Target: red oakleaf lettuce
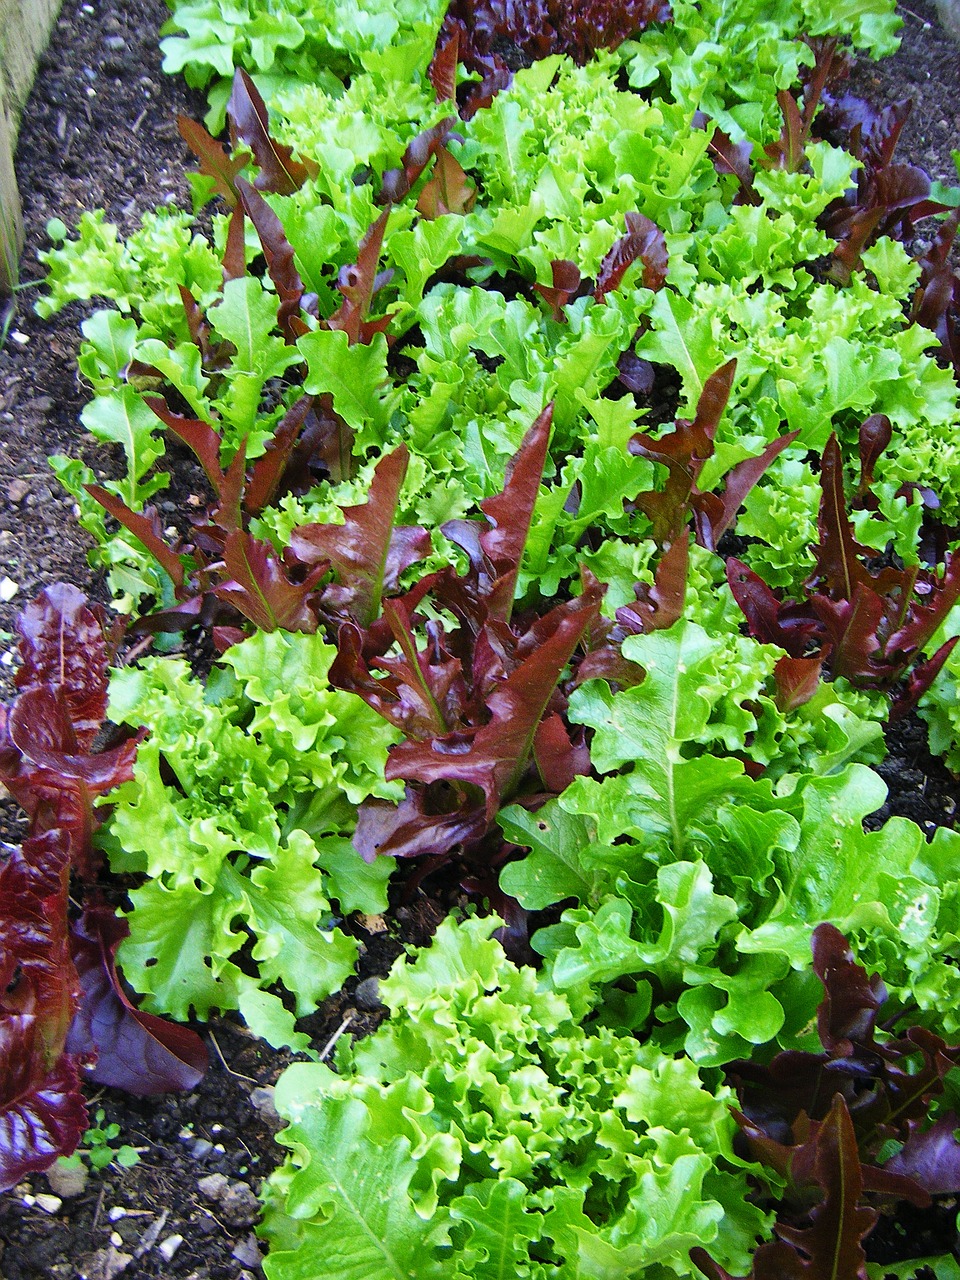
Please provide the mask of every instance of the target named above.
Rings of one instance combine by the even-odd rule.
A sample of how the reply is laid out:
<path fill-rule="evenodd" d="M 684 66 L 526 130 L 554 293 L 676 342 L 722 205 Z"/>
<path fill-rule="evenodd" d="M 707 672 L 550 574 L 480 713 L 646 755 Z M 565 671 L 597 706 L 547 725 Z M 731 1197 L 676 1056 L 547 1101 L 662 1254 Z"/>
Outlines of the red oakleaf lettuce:
<path fill-rule="evenodd" d="M 233 149 L 235 153 L 241 141 L 249 147 L 260 170 L 254 184 L 258 190 L 287 196 L 298 190 L 306 180 L 318 172 L 317 165 L 305 159 L 295 160 L 291 148 L 275 141 L 270 133 L 266 106 L 252 79 L 241 67 L 235 73 L 231 94 L 227 107 Z"/>

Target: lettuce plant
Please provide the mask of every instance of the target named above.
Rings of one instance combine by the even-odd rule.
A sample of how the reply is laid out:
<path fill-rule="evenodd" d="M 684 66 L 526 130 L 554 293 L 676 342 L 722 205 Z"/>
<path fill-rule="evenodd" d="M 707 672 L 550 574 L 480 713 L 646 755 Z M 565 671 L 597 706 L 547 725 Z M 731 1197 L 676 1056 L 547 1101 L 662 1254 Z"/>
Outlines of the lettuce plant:
<path fill-rule="evenodd" d="M 535 971 L 513 965 L 490 935 L 498 921 L 444 922 L 429 949 L 397 962 L 379 990 L 393 1015 L 373 1036 L 352 1046 L 338 1045 L 338 1075 L 322 1064 L 293 1065 L 277 1084 L 277 1107 L 289 1126 L 280 1134 L 291 1155 L 268 1184 L 263 1232 L 272 1247 L 264 1268 L 271 1280 L 309 1274 L 317 1280 L 365 1276 L 472 1277 L 504 1275 L 546 1278 L 609 1274 L 649 1277 L 696 1276 L 688 1249 L 700 1243 L 731 1267 L 744 1266 L 758 1236 L 768 1232 L 768 1217 L 747 1200 L 746 1165 L 734 1152 L 729 1089 L 710 1090 L 692 1063 L 606 1029 L 584 1024 L 561 995 L 538 988 Z"/>
<path fill-rule="evenodd" d="M 98 751 L 107 705 L 108 662 L 117 640 L 104 635 L 102 614 L 93 613 L 78 589 L 62 585 L 48 589 L 21 614 L 17 696 L 0 711 L 0 778 L 25 811 L 31 826 L 22 846 L 4 846 L 0 870 L 0 966 L 5 991 L 0 1012 L 0 1187 L 9 1188 L 26 1174 L 47 1169 L 58 1156 L 72 1153 L 86 1127 L 85 1103 L 79 1087 L 81 1076 L 102 1083 L 115 1083 L 142 1094 L 194 1087 L 206 1068 L 206 1050 L 195 1033 L 140 1014 L 123 993 L 112 964 L 111 949 L 124 930 L 110 908 L 97 905 L 72 922 L 69 918 L 70 873 L 89 886 L 99 865 L 94 839 L 99 825 L 96 800 L 130 778 L 138 743 L 135 737 Z"/>
<path fill-rule="evenodd" d="M 115 674 L 110 685 L 110 716 L 118 722 L 148 729 L 131 780 L 112 794 L 113 812 L 104 838 L 114 872 L 146 873 L 147 880 L 130 894 L 129 937 L 120 944 L 116 958 L 132 985 L 143 993 L 145 1010 L 206 1017 L 211 1008 L 239 1008 L 249 1025 L 272 1043 L 303 1047 L 307 1041 L 271 985 L 278 984 L 293 997 L 296 1017 L 307 1015 L 353 971 L 358 945 L 336 923 L 345 913 L 383 911 L 392 860 L 365 865 L 350 843 L 358 805 L 371 796 L 396 797 L 397 787 L 383 781 L 383 764 L 394 733 L 354 695 L 331 689 L 326 678 L 335 652 L 318 634 L 260 633 L 228 650 L 205 691 L 182 660 L 153 659 Z M 250 943 L 254 972 L 237 960 Z"/>
<path fill-rule="evenodd" d="M 912 708 L 933 681 L 956 644 L 956 638 L 945 641 L 928 659 L 923 652 L 960 595 L 960 563 L 955 552 L 948 552 L 942 576 L 918 566 L 898 568 L 894 563 L 875 570 L 868 567 L 872 552 L 857 542 L 846 510 L 841 453 L 836 437 L 832 435 L 821 458 L 820 478 L 819 542 L 812 548 L 816 567 L 805 585 L 806 601 L 782 601 L 743 563 L 731 557 L 727 563 L 728 582 L 754 636 L 781 645 L 794 661 L 793 679 L 804 666 L 813 680 L 819 664 L 828 663 L 833 676 L 843 678 L 855 686 L 893 691 L 904 682 L 893 703 L 891 718 L 899 718 Z M 891 437 L 890 421 L 879 415 L 867 420 L 861 429 L 861 503 L 868 494 L 872 469 Z M 819 656 L 808 656 L 819 646 Z"/>
<path fill-rule="evenodd" d="M 953 1032 L 951 942 L 956 923 L 957 841 L 952 832 L 940 830 L 928 848 L 918 827 L 895 818 L 878 832 L 863 832 L 863 819 L 883 802 L 886 789 L 870 769 L 846 761 L 863 744 L 862 727 L 840 715 L 832 721 L 844 746 L 835 758 L 808 756 L 808 771 L 785 775 L 777 782 L 744 771 L 744 744 L 764 738 L 762 680 L 743 659 L 689 621 L 623 640 L 623 653 L 646 672 L 642 682 L 615 693 L 604 681 L 590 681 L 570 697 L 570 718 L 589 727 L 593 776 L 579 778 L 533 814 L 512 806 L 500 818 L 507 839 L 532 853 L 501 872 L 501 887 L 533 911 L 574 899 L 559 922 L 534 934 L 531 945 L 545 957 L 548 980 L 572 999 L 594 1000 L 593 991 L 601 988 L 611 1022 L 635 1028 L 666 1049 L 682 1049 L 699 1063 L 715 1064 L 751 1054 L 751 1047 L 775 1039 L 792 1048 L 816 1007 L 815 991 L 796 975 L 805 967 L 810 930 L 825 920 L 846 931 L 861 962 L 885 969 L 898 1009 L 916 1003 L 926 1023 Z"/>
<path fill-rule="evenodd" d="M 923 1028 L 912 1028 L 893 1038 L 880 1034 L 877 1023 L 886 995 L 883 983 L 856 964 L 841 932 L 822 924 L 813 933 L 814 970 L 826 989 L 816 1017 L 822 1052 L 779 1053 L 767 1066 L 754 1062 L 731 1063 L 727 1073 L 737 1084 L 741 1110 L 734 1112 L 751 1154 L 786 1182 L 775 1231 L 778 1238 L 758 1248 L 750 1275 L 756 1279 L 809 1274 L 859 1277 L 867 1275 L 863 1241 L 878 1222 L 878 1201 L 907 1200 L 921 1208 L 929 1207 L 932 1193 L 950 1192 L 960 1184 L 960 1145 L 955 1138 L 956 1114 L 949 1112 L 930 1125 L 932 1102 L 944 1093 L 945 1081 L 960 1052 Z M 699 1268 L 714 1280 L 730 1280 L 729 1273 L 698 1246 L 692 1253 Z M 912 1264 L 919 1271 L 938 1260 L 924 1258 Z M 952 1255 L 939 1261 L 956 1266 Z"/>

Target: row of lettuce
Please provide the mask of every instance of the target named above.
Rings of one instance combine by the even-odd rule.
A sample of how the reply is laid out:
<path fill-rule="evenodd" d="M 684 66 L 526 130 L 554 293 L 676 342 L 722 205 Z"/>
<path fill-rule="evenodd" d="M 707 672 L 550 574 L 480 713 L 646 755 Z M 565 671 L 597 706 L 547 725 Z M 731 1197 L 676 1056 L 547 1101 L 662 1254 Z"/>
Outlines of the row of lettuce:
<path fill-rule="evenodd" d="M 194 1073 L 198 1050 L 158 1023 L 235 1009 L 269 1043 L 304 1055 L 277 1086 L 289 1155 L 265 1191 L 269 1278 L 432 1277 L 883 1276 L 960 1275 L 951 1253 L 878 1267 L 863 1252 L 880 1203 L 960 1191 L 951 1040 L 960 1029 L 960 837 L 895 818 L 868 832 L 863 821 L 883 804 L 884 723 L 919 703 L 936 750 L 960 768 L 959 562 L 950 539 L 960 513 L 951 243 L 960 195 L 893 157 L 904 110 L 874 111 L 843 92 L 848 50 L 891 53 L 897 24 L 889 4 L 688 5 L 415 5 L 396 0 L 256 6 L 178 4 L 164 48 L 169 69 L 210 90 L 209 127 L 231 124 L 228 150 L 192 121 L 180 129 L 200 161 L 193 214 L 163 208 L 125 240 L 96 212 L 47 253 L 46 315 L 77 298 L 112 302 L 84 320 L 80 370 L 93 392 L 82 425 L 123 454 L 120 478 L 101 481 L 77 459 L 55 458 L 120 610 L 160 651 L 114 672 L 94 615 L 69 592 L 49 595 L 25 617 L 18 697 L 4 715 L 0 769 L 34 822 L 23 859 L 0 870 L 8 958 L 40 992 L 6 1118 L 46 1137 L 39 1155 L 4 1159 L 13 1179 L 77 1142 L 76 1073 L 126 1083 L 119 1046 L 67 1040 L 67 1012 L 92 997 L 66 933 L 67 871 L 135 874 L 122 940 L 98 918 L 102 1000 L 124 1001 L 112 960 L 142 998 L 138 1027 Z M 369 1040 L 340 1047 L 334 1073 L 296 1025 L 354 973 L 359 948 L 346 917 L 387 911 L 398 859 L 459 878 L 487 914 L 443 925 L 435 941 L 380 984 L 391 1016 Z M 191 517 L 157 505 L 188 450 L 213 497 Z M 192 625 L 209 628 L 221 658 L 203 681 L 168 650 Z M 782 1114 L 747 1099 L 765 1070 L 788 1101 Z M 64 1101 L 61 1130 L 37 1103 L 52 1067 Z M 31 874 L 30 946 L 12 903 Z M 528 65 L 511 75 L 496 52 L 510 44 Z M 105 720 L 122 728 L 108 752 L 99 750 Z M 635 38 L 598 48 L 625 23 Z"/>

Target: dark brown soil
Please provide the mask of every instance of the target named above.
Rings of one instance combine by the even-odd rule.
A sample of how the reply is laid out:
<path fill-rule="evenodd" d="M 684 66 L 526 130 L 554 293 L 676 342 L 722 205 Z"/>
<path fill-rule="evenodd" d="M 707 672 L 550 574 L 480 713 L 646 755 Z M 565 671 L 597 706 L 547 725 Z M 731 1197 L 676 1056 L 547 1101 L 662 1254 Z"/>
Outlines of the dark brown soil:
<path fill-rule="evenodd" d="M 31 312 L 46 220 L 55 216 L 72 226 L 83 209 L 103 207 L 124 233 L 135 227 L 142 212 L 167 199 L 189 207 L 189 193 L 182 175 L 188 156 L 176 130 L 175 113 L 202 114 L 201 100 L 160 71 L 156 32 L 168 13 L 160 0 L 104 0 L 96 5 L 67 0 L 22 123 L 17 161 L 27 233 L 18 310 L 0 360 L 0 575 L 20 587 L 16 598 L 0 605 L 0 629 L 11 630 L 18 605 L 58 578 L 81 584 L 96 598 L 103 591 L 86 566 L 86 541 L 45 462 L 49 453 L 78 451 L 77 415 L 85 399 L 74 372 L 80 321 L 88 309 L 76 304 L 48 323 Z M 85 1189 L 72 1197 L 52 1190 L 45 1176 L 33 1177 L 0 1200 L 0 1274 L 6 1280 L 111 1280 L 115 1276 L 180 1280 L 251 1280 L 262 1273 L 253 1228 L 260 1182 L 283 1154 L 273 1139 L 269 1089 L 288 1060 L 224 1019 L 200 1029 L 210 1049 L 211 1069 L 191 1095 L 139 1100 L 106 1089 L 90 1098 L 121 1131 L 117 1141 L 139 1148 L 140 1163 L 91 1173 Z M 950 150 L 960 145 L 960 54 L 937 26 L 932 7 L 915 0 L 905 15 L 902 52 L 884 64 L 857 70 L 853 88 L 883 103 L 911 96 L 916 106 L 901 143 L 901 154 L 946 182 L 957 182 Z M 922 726 L 914 719 L 891 737 L 891 756 L 882 770 L 892 793 L 887 812 L 905 814 L 928 828 L 953 820 L 959 786 L 927 752 Z M 420 894 L 392 915 L 391 931 L 357 932 L 364 944 L 363 976 L 383 974 L 405 941 L 424 940 L 447 908 Z M 325 1005 L 308 1027 L 319 1050 L 335 1035 L 370 1030 L 380 1016 L 368 983 L 357 992 L 355 982 Z M 0 635 L 0 693 L 8 692 L 11 643 Z M 92 456 L 91 440 L 79 445 Z"/>

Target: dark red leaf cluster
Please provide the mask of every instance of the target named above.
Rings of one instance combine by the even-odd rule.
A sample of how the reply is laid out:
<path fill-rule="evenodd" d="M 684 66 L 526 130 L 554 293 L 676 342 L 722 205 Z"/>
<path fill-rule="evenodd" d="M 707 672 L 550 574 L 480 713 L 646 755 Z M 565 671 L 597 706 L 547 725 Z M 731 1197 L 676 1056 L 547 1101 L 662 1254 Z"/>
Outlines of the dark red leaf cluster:
<path fill-rule="evenodd" d="M 448 523 L 443 531 L 464 550 L 470 566 L 463 576 L 448 568 L 425 578 L 406 594 L 384 601 L 381 618 L 364 628 L 351 621 L 340 628 L 338 657 L 329 674 L 336 685 L 354 692 L 403 732 L 405 740 L 391 750 L 385 776 L 407 782 L 406 797 L 398 807 L 374 800 L 362 805 L 354 844 L 368 861 L 378 853 L 448 859 L 456 851 L 468 864 L 493 826 L 498 810 L 522 791 L 538 795 L 560 790 L 589 765 L 580 737 L 572 737 L 560 716 L 565 704 L 558 687 L 574 652 L 598 617 L 602 588 L 590 580 L 579 597 L 532 618 L 513 618 L 516 582 L 546 456 L 552 416 L 550 407 L 532 425 L 510 467 L 503 492 L 481 503 L 487 525 L 465 520 Z M 480 861 L 487 872 L 502 854 L 486 850 Z M 436 618 L 442 611 L 456 619 L 453 630 Z M 416 612 L 428 600 L 432 617 Z"/>
<path fill-rule="evenodd" d="M 868 975 L 855 961 L 844 936 L 832 925 L 822 924 L 813 933 L 814 968 L 825 990 L 816 1021 L 823 1052 L 782 1051 L 766 1067 L 754 1061 L 731 1062 L 726 1073 L 737 1089 L 741 1109 L 734 1112 L 751 1158 L 776 1172 L 787 1184 L 775 1229 L 778 1240 L 762 1245 L 755 1253 L 752 1280 L 792 1277 L 867 1280 L 867 1258 L 862 1244 L 878 1220 L 877 1200 L 908 1200 L 923 1209 L 932 1195 L 960 1190 L 960 1145 L 953 1136 L 960 1122 L 953 1112 L 930 1124 L 931 1103 L 943 1093 L 946 1074 L 957 1066 L 960 1051 L 924 1028 L 913 1027 L 897 1038 L 876 1039 L 877 1019 L 887 994 L 881 981 Z M 711 1280 L 733 1280 L 699 1247 L 690 1256 Z M 891 1142 L 898 1144 L 898 1153 L 880 1165 L 881 1149 Z"/>
<path fill-rule="evenodd" d="M 46 1169 L 59 1155 L 73 1152 L 86 1125 L 86 1110 L 79 1088 L 80 1073 L 96 1081 L 125 1083 L 141 1093 L 193 1085 L 202 1073 L 206 1053 L 196 1035 L 136 1013 L 120 988 L 109 950 L 83 957 L 80 939 L 90 939 L 90 924 L 81 920 L 74 935 L 68 923 L 70 873 L 89 882 L 99 863 L 93 840 L 99 821 L 96 800 L 132 777 L 137 738 L 98 751 L 107 703 L 107 676 L 117 637 L 104 635 L 103 617 L 91 609 L 78 589 L 61 584 L 50 588 L 24 610 L 19 622 L 21 663 L 15 680 L 19 691 L 9 706 L 0 708 L 0 779 L 27 813 L 31 832 L 21 847 L 4 847 L 0 872 L 0 1189 L 11 1186 L 26 1173 Z M 147 1069 L 146 1033 L 169 1059 L 166 1071 Z M 118 941 L 124 929 L 108 908 L 100 908 L 95 919 Z"/>
<path fill-rule="evenodd" d="M 670 21 L 673 13 L 667 0 L 523 0 L 452 0 L 441 28 L 431 74 L 439 101 L 453 97 L 454 69 L 457 61 L 482 78 L 470 86 L 460 102 L 465 119 L 481 107 L 488 105 L 496 93 L 509 85 L 514 70 L 555 53 L 567 54 L 582 65 L 600 48 L 614 48 L 652 23 Z"/>
<path fill-rule="evenodd" d="M 794 662 L 804 666 L 777 667 L 785 682 L 779 693 L 788 705 L 796 705 L 796 687 L 814 690 L 812 663 L 828 666 L 832 675 L 844 677 L 857 687 L 896 691 L 890 719 L 899 718 L 912 708 L 937 675 L 957 641 L 946 641 L 929 659 L 923 659 L 923 650 L 960 596 L 960 554 L 948 552 L 942 575 L 919 566 L 870 568 L 875 553 L 856 542 L 844 495 L 842 458 L 836 437 L 832 435 L 823 453 L 820 476 L 822 494 L 818 520 L 819 540 L 814 549 L 817 568 L 805 584 L 804 600 L 782 600 L 747 566 L 733 556 L 727 560 L 727 580 L 755 638 L 782 647 Z M 889 421 L 876 414 L 861 427 L 861 505 L 870 507 L 867 498 L 876 458 L 891 438 Z"/>

